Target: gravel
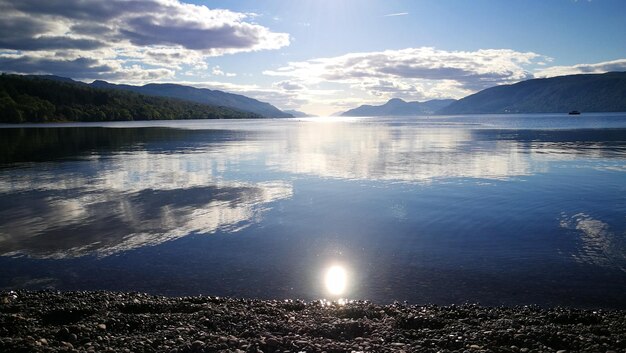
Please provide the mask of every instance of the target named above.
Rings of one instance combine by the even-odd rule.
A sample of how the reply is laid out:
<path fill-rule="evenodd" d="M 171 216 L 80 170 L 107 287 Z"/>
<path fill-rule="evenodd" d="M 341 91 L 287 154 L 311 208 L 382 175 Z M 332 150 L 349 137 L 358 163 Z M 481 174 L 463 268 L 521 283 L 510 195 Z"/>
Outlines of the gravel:
<path fill-rule="evenodd" d="M 569 308 L 542 308 L 534 306 L 512 307 L 485 307 L 477 305 L 425 306 L 402 304 L 377 305 L 364 301 L 341 303 L 322 301 L 305 302 L 297 300 L 252 300 L 204 296 L 188 297 L 163 297 L 139 293 L 87 292 L 18 291 L 0 293 L 0 352 L 245 352 L 522 352 L 626 352 L 626 311 L 588 310 Z"/>

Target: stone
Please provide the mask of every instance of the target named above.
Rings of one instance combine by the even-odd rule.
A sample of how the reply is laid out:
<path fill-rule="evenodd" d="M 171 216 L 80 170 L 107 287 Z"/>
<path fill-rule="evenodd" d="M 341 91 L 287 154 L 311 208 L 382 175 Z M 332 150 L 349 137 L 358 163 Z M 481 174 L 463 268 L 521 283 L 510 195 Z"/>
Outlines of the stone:
<path fill-rule="evenodd" d="M 274 337 L 270 337 L 265 340 L 266 345 L 268 345 L 270 347 L 275 347 L 279 345 L 279 341 L 275 338 Z"/>

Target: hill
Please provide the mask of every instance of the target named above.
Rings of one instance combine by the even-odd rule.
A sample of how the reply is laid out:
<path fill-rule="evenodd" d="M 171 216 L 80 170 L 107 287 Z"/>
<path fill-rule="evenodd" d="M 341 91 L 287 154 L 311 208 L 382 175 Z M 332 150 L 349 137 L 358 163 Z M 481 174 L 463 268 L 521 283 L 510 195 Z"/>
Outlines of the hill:
<path fill-rule="evenodd" d="M 213 106 L 175 99 L 150 96 L 137 93 L 95 88 L 82 83 L 56 77 L 39 77 L 3 74 L 0 77 L 0 123 L 44 122 L 59 121 L 112 121 L 145 120 L 202 119 L 237 118 L 261 118 L 260 115 L 219 106 Z"/>
<path fill-rule="evenodd" d="M 236 109 L 242 111 L 251 112 L 267 118 L 289 118 L 293 116 L 280 110 L 269 103 L 261 102 L 255 99 L 241 95 L 224 92 L 223 91 L 198 88 L 176 84 L 148 84 L 143 86 L 123 85 L 112 84 L 105 81 L 97 80 L 89 85 L 93 87 L 129 91 L 154 96 L 173 98 L 199 103 Z"/>
<path fill-rule="evenodd" d="M 377 106 L 367 105 L 362 105 L 356 108 L 347 111 L 341 114 L 341 116 L 395 116 L 418 115 L 422 115 L 433 114 L 437 111 L 450 104 L 455 101 L 453 99 L 437 100 L 433 100 L 422 102 L 407 102 L 399 98 L 395 98 L 382 105 Z"/>
<path fill-rule="evenodd" d="M 307 113 L 296 110 L 284 110 L 282 111 L 293 116 L 294 117 L 310 117 L 313 116 Z"/>
<path fill-rule="evenodd" d="M 587 74 L 563 76 L 541 79 L 533 79 L 510 85 L 504 85 L 489 88 L 459 100 L 437 111 L 438 114 L 471 114 L 494 113 L 564 113 L 574 110 L 586 112 L 607 112 L 626 111 L 626 72 L 611 72 L 603 74 Z"/>

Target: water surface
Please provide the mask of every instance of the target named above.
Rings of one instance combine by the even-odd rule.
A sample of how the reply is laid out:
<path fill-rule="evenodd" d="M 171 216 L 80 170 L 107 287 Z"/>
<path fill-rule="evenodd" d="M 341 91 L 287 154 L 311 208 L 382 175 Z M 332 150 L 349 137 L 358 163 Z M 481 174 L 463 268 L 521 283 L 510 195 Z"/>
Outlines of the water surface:
<path fill-rule="evenodd" d="M 490 305 L 536 304 L 626 308 L 626 165 L 626 114 L 586 114 L 574 118 L 564 115 L 498 115 L 404 118 L 334 118 L 240 121 L 143 122 L 5 127 L 0 130 L 0 288 L 109 289 L 172 295 L 202 294 L 268 298 L 344 298 L 442 304 L 474 302 Z M 327 291 L 324 273 L 333 265 L 345 270 L 346 286 L 341 294 Z"/>

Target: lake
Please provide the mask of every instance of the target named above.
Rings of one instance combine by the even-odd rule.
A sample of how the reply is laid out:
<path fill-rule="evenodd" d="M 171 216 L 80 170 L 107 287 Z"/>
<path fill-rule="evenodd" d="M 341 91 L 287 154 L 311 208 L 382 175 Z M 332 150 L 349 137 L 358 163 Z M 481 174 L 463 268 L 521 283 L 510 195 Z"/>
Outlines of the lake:
<path fill-rule="evenodd" d="M 0 288 L 137 291 L 169 295 L 208 295 L 265 298 L 363 299 L 381 303 L 398 302 L 447 304 L 471 302 L 487 305 L 559 305 L 626 309 L 626 113 L 617 114 L 549 115 L 487 115 L 443 117 L 361 118 L 324 118 L 268 120 L 126 122 L 11 126 L 0 127 Z"/>

